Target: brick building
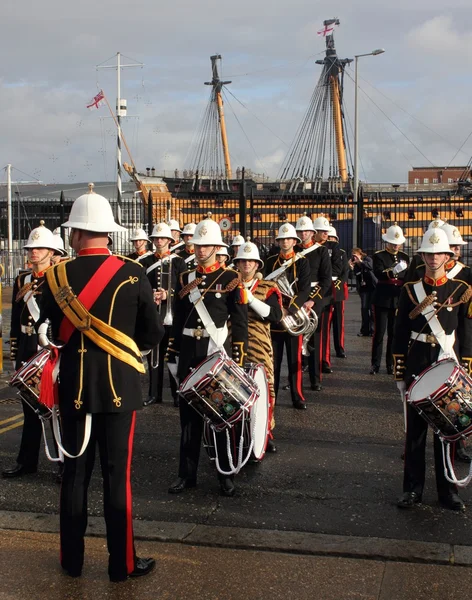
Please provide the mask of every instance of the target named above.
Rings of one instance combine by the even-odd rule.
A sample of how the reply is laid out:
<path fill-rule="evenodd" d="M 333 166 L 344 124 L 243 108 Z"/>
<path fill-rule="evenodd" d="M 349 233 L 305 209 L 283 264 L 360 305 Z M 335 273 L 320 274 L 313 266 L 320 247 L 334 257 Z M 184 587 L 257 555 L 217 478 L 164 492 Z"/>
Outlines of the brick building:
<path fill-rule="evenodd" d="M 435 166 L 433 167 L 413 167 L 413 169 L 408 172 L 408 184 L 415 185 L 448 184 L 452 184 L 461 179 L 466 179 L 471 177 L 470 167 L 462 166 L 457 166 L 441 167 Z"/>

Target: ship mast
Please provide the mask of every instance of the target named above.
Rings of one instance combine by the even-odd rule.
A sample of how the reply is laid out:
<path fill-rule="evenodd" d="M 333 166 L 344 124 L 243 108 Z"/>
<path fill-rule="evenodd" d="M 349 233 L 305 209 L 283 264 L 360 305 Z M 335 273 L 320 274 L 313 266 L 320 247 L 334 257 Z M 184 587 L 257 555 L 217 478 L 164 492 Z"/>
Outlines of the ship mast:
<path fill-rule="evenodd" d="M 221 92 L 223 85 L 231 84 L 231 81 L 221 81 L 219 77 L 217 61 L 221 59 L 221 55 L 214 55 L 210 57 L 212 65 L 212 82 L 205 82 L 205 85 L 209 85 L 213 86 L 213 100 L 216 104 L 218 113 L 221 138 L 223 148 L 225 167 L 225 171 L 226 179 L 232 179 L 232 174 L 225 121 L 222 96 Z"/>
<path fill-rule="evenodd" d="M 326 35 L 326 58 L 315 63 L 324 65 L 329 78 L 329 83 L 331 90 L 332 112 L 335 132 L 336 148 L 338 160 L 339 175 L 344 183 L 348 181 L 348 175 L 346 155 L 346 149 L 344 135 L 342 113 L 341 105 L 342 103 L 341 91 L 339 83 L 339 76 L 346 64 L 352 63 L 352 59 L 339 59 L 337 55 L 334 42 L 333 30 Z M 339 19 L 329 19 L 322 22 L 326 29 L 333 25 L 339 25 Z"/>

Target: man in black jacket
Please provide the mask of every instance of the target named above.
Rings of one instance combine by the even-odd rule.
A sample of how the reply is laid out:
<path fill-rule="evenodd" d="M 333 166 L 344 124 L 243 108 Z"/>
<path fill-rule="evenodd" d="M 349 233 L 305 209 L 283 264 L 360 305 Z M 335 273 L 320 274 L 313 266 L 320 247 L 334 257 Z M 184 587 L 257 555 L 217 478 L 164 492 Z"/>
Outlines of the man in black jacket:
<path fill-rule="evenodd" d="M 142 405 L 140 394 L 140 373 L 144 372 L 140 351 L 150 349 L 158 343 L 164 332 L 154 305 L 152 291 L 143 269 L 132 261 L 110 255 L 107 245 L 107 233 L 125 229 L 115 223 L 110 205 L 107 200 L 90 189 L 89 193 L 79 197 L 73 204 L 68 222 L 63 225 L 70 228 L 70 244 L 78 255 L 77 259 L 53 267 L 47 273 L 38 331 L 44 345 L 50 345 L 46 338 L 49 323 L 53 339 L 65 344 L 60 352 L 60 366 L 58 376 L 58 392 L 62 439 L 66 455 L 60 503 L 61 564 L 66 574 L 76 577 L 81 575 L 84 559 L 84 536 L 87 525 L 87 492 L 94 465 L 97 444 L 99 449 L 104 491 L 104 508 L 109 556 L 108 572 L 111 581 L 117 582 L 149 573 L 155 565 L 155 560 L 137 558 L 134 547 L 132 520 L 131 465 L 136 412 Z M 81 454 L 81 446 L 89 434 L 91 438 Z"/>

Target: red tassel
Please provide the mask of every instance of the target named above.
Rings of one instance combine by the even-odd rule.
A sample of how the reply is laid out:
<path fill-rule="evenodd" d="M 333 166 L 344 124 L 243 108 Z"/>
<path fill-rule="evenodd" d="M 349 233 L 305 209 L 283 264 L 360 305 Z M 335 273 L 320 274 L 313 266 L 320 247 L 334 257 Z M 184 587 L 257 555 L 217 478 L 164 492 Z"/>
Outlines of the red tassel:
<path fill-rule="evenodd" d="M 53 382 L 53 372 L 59 357 L 59 352 L 57 348 L 51 348 L 49 358 L 45 364 L 43 370 L 41 378 L 39 402 L 51 409 L 58 404 L 58 388 L 57 383 Z"/>

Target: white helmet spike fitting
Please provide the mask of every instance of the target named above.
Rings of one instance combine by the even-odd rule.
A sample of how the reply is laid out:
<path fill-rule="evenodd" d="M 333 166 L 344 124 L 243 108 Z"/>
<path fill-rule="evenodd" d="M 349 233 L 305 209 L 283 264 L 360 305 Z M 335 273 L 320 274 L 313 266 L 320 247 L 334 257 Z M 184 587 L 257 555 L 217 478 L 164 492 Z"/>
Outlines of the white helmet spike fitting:
<path fill-rule="evenodd" d="M 310 217 L 309 217 L 305 215 L 298 219 L 295 226 L 296 231 L 312 231 L 316 233 L 316 229 L 314 227 L 313 222 Z"/>
<path fill-rule="evenodd" d="M 264 264 L 260 257 L 259 250 L 256 244 L 248 241 L 239 247 L 238 252 L 234 260 L 235 262 L 239 260 L 253 260 L 259 263 L 259 268 L 262 268 Z"/>
<path fill-rule="evenodd" d="M 162 222 L 154 225 L 150 238 L 166 238 L 173 241 L 173 238 L 170 227 L 167 223 Z"/>
<path fill-rule="evenodd" d="M 93 192 L 94 183 L 89 183 L 89 192 L 80 196 L 74 201 L 69 216 L 69 220 L 62 225 L 62 227 L 70 227 L 76 229 L 98 233 L 123 232 L 127 230 L 115 222 L 111 206 L 108 200 L 102 196 Z"/>
<path fill-rule="evenodd" d="M 301 239 L 297 235 L 295 228 L 292 224 L 288 223 L 284 223 L 279 229 L 277 237 L 275 238 L 276 240 L 285 239 L 294 239 L 301 243 Z"/>
<path fill-rule="evenodd" d="M 382 240 L 389 243 L 396 245 L 401 245 L 405 243 L 406 239 L 403 234 L 402 228 L 395 223 L 388 228 L 386 232 L 382 236 Z"/>
<path fill-rule="evenodd" d="M 186 224 L 183 229 L 182 232 L 183 235 L 194 235 L 196 228 L 197 227 L 195 223 L 191 222 L 191 223 Z"/>
<path fill-rule="evenodd" d="M 448 240 L 450 246 L 465 245 L 468 243 L 463 240 L 459 230 L 457 227 L 446 222 L 441 228 L 446 233 Z"/>
<path fill-rule="evenodd" d="M 144 229 L 140 228 L 135 229 L 131 230 L 131 234 L 129 238 L 129 241 L 134 241 L 145 240 L 149 242 L 150 242 L 150 240 L 146 233 Z"/>
<path fill-rule="evenodd" d="M 221 230 L 218 224 L 210 218 L 206 218 L 198 223 L 191 242 L 195 245 L 199 245 L 220 246 L 227 247 L 227 244 L 224 243 L 221 237 Z"/>
<path fill-rule="evenodd" d="M 331 226 L 328 232 L 328 237 L 335 237 L 339 242 L 339 238 L 337 234 L 336 229 L 332 226 Z"/>
<path fill-rule="evenodd" d="M 434 228 L 433 230 L 429 230 L 424 234 L 421 245 L 416 252 L 421 253 L 445 253 L 451 255 L 455 253 L 451 251 L 446 232 L 441 228 Z"/>
<path fill-rule="evenodd" d="M 441 219 L 437 218 L 430 222 L 428 229 L 432 229 L 442 227 L 445 223 L 445 221 Z"/>
<path fill-rule="evenodd" d="M 243 236 L 239 234 L 236 234 L 233 239 L 231 243 L 231 246 L 239 246 L 245 243 L 245 240 Z"/>
<path fill-rule="evenodd" d="M 23 248 L 25 249 L 42 248 L 50 249 L 56 251 L 57 251 L 57 244 L 52 231 L 44 226 L 44 221 L 40 221 L 40 225 L 31 231 L 28 238 L 27 243 Z"/>
<path fill-rule="evenodd" d="M 330 227 L 331 227 L 329 221 L 324 217 L 323 216 L 316 218 L 313 222 L 313 226 L 316 230 L 317 231 L 329 231 Z"/>
<path fill-rule="evenodd" d="M 179 231 L 181 234 L 182 232 L 178 221 L 174 219 L 170 219 L 167 223 L 170 228 L 171 231 Z"/>

